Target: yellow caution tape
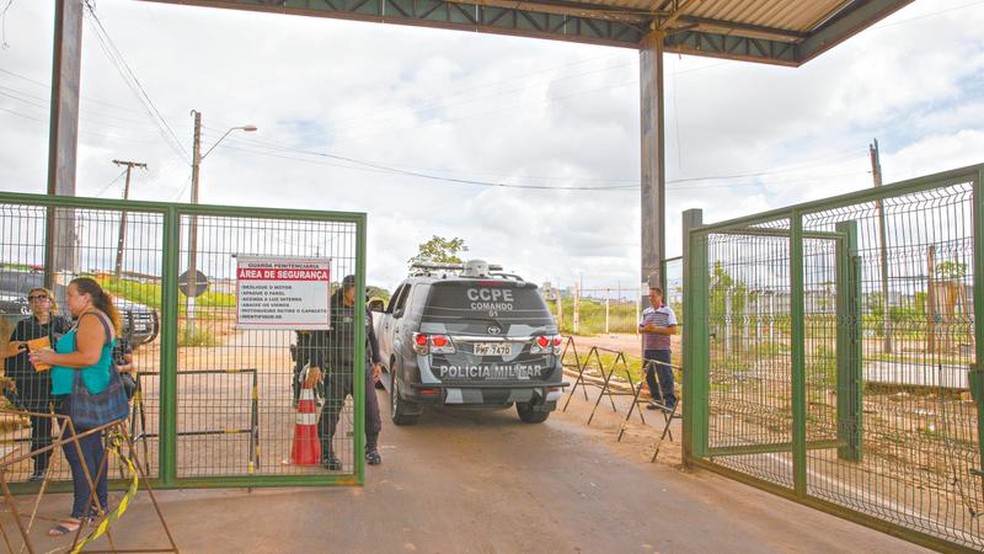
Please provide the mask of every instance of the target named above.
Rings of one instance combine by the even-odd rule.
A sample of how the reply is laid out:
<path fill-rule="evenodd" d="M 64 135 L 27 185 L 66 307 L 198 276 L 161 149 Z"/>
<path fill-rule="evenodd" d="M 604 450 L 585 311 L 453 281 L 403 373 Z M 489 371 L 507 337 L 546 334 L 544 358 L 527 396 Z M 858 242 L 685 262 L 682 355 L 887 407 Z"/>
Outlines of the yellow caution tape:
<path fill-rule="evenodd" d="M 126 493 L 119 503 L 116 509 L 109 513 L 89 535 L 77 544 L 71 552 L 74 554 L 80 552 L 85 545 L 103 535 L 113 523 L 117 522 L 126 510 L 137 493 L 139 482 L 139 476 L 132 458 L 123 454 L 120 448 L 123 442 L 122 435 L 114 431 L 110 436 L 108 441 L 110 450 L 115 453 L 121 462 L 125 464 L 132 477 L 131 482 Z"/>

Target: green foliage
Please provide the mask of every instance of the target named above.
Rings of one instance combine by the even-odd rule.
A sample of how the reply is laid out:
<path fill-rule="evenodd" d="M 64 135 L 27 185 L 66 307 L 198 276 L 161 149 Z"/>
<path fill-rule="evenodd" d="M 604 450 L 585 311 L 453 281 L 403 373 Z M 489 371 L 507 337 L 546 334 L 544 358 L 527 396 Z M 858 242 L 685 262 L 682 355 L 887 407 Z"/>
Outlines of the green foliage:
<path fill-rule="evenodd" d="M 967 264 L 953 261 L 944 261 L 936 264 L 935 269 L 935 273 L 937 277 L 947 279 L 959 279 L 965 276 L 967 271 Z"/>
<path fill-rule="evenodd" d="M 837 363 L 836 353 L 835 349 L 825 345 L 816 348 L 807 358 L 805 371 L 808 384 L 816 386 L 832 387 L 836 385 Z"/>
<path fill-rule="evenodd" d="M 754 358 L 764 358 L 788 355 L 791 351 L 790 345 L 784 342 L 777 342 L 764 340 L 753 341 L 749 355 Z"/>
<path fill-rule="evenodd" d="M 388 290 L 383 288 L 371 285 L 367 285 L 367 294 L 368 298 L 373 299 L 380 299 L 384 301 L 384 303 L 388 303 L 390 298 L 390 294 Z"/>
<path fill-rule="evenodd" d="M 182 347 L 211 347 L 221 345 L 221 342 L 206 328 L 200 326 L 195 328 L 194 332 L 189 333 L 187 328 L 182 328 L 179 334 L 178 346 Z"/>
<path fill-rule="evenodd" d="M 107 276 L 99 279 L 101 285 L 115 296 L 153 308 L 159 311 L 161 307 L 162 288 L 160 282 L 148 282 L 125 279 L 116 280 Z M 226 293 L 210 290 L 196 298 L 196 306 L 200 308 L 234 308 L 236 304 L 236 296 L 230 293 Z M 184 311 L 183 294 L 179 303 L 179 313 Z"/>
<path fill-rule="evenodd" d="M 867 297 L 867 310 L 870 315 L 876 318 L 882 318 L 884 311 L 884 300 L 883 295 L 879 292 L 875 291 L 868 294 Z"/>
<path fill-rule="evenodd" d="M 107 276 L 99 279 L 100 285 L 115 297 L 125 298 L 130 301 L 145 305 L 155 309 L 160 310 L 161 287 L 160 283 L 147 282 L 124 279 L 117 280 Z"/>
<path fill-rule="evenodd" d="M 579 303 L 579 334 L 586 335 L 605 332 L 605 300 L 590 298 L 580 298 Z M 611 301 L 609 305 L 609 333 L 636 333 L 638 325 L 635 302 L 619 302 Z M 569 297 L 562 300 L 563 321 L 558 322 L 562 333 L 573 333 L 574 298 Z M 547 304 L 552 314 L 556 316 L 556 302 L 551 302 Z"/>
<path fill-rule="evenodd" d="M 463 239 L 457 237 L 449 239 L 435 235 L 429 241 L 419 244 L 419 249 L 418 254 L 408 260 L 408 265 L 411 266 L 416 263 L 428 262 L 433 263 L 460 263 L 464 261 L 457 255 L 461 252 L 469 251 Z"/>
<path fill-rule="evenodd" d="M 236 296 L 233 294 L 208 291 L 196 298 L 196 307 L 234 308 L 236 305 Z"/>

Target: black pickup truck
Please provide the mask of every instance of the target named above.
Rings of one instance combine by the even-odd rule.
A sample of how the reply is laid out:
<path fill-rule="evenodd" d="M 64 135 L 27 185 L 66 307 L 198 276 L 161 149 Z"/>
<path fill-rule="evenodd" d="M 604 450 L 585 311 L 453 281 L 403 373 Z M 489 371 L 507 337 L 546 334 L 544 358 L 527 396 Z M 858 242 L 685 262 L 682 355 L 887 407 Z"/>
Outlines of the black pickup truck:
<path fill-rule="evenodd" d="M 31 289 L 43 286 L 43 273 L 36 271 L 4 268 L 0 270 L 0 315 L 12 325 L 22 318 L 29 316 L 31 312 L 27 302 L 27 294 Z M 117 297 L 115 302 L 122 319 L 123 335 L 127 337 L 134 347 L 151 342 L 158 336 L 160 326 L 158 312 L 152 308 Z M 66 315 L 63 306 L 61 314 Z"/>

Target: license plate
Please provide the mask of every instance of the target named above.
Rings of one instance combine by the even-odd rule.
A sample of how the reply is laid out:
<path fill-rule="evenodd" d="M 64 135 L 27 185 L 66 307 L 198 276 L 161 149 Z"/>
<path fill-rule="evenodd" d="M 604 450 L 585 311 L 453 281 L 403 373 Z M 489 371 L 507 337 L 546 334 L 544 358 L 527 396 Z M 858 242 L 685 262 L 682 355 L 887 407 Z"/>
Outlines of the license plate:
<path fill-rule="evenodd" d="M 474 352 L 476 355 L 491 356 L 506 356 L 511 354 L 511 344 L 505 343 L 475 343 L 474 348 Z"/>

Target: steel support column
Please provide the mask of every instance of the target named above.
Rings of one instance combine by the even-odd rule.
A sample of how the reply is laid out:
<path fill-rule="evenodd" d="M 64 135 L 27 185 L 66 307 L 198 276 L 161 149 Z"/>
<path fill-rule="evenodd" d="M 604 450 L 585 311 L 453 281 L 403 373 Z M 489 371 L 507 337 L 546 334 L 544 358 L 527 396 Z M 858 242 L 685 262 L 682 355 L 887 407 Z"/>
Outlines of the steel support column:
<path fill-rule="evenodd" d="M 77 0 L 56 0 L 55 7 L 54 38 L 50 114 L 49 155 L 47 193 L 51 195 L 74 196 L 76 189 L 76 159 L 78 128 L 83 4 Z M 46 270 L 45 283 L 48 288 L 55 289 L 56 277 L 61 272 L 74 272 L 76 268 L 75 249 L 71 245 L 55 249 L 54 244 L 75 245 L 74 211 L 49 208 L 46 226 L 45 266 Z M 62 292 L 59 287 L 56 293 L 63 300 Z"/>
<path fill-rule="evenodd" d="M 641 136 L 641 281 L 651 285 L 657 284 L 665 289 L 665 277 L 661 270 L 661 262 L 665 254 L 665 194 L 663 74 L 664 33 L 655 30 L 643 40 L 640 51 Z M 641 291 L 644 297 L 647 291 Z"/>

